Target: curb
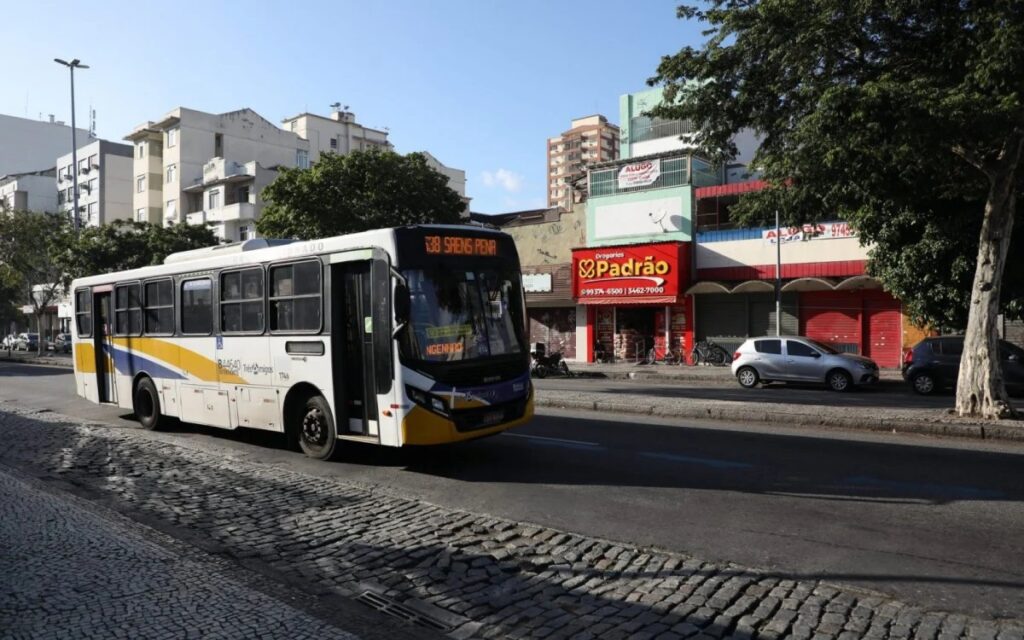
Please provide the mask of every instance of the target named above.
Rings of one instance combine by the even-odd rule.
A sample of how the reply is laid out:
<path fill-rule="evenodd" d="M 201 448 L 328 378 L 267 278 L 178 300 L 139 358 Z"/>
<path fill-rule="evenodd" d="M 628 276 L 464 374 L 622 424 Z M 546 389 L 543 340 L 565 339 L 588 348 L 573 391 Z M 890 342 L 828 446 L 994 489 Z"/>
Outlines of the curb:
<path fill-rule="evenodd" d="M 60 358 L 54 358 L 46 356 L 42 358 L 34 357 L 30 357 L 23 358 L 1 354 L 0 361 L 10 362 L 29 365 L 54 366 L 69 368 L 73 368 L 73 362 L 70 358 L 66 359 Z"/>
<path fill-rule="evenodd" d="M 713 405 L 703 404 L 686 407 L 642 406 L 621 402 L 551 398 L 535 395 L 535 406 L 637 415 L 647 415 L 664 418 L 680 418 L 784 424 L 788 425 L 836 427 L 861 431 L 928 435 L 970 439 L 1024 442 L 1024 426 L 1013 426 L 994 423 L 956 423 L 933 421 L 870 417 L 831 416 L 818 413 L 793 413 L 766 408 L 740 406 L 718 403 Z"/>

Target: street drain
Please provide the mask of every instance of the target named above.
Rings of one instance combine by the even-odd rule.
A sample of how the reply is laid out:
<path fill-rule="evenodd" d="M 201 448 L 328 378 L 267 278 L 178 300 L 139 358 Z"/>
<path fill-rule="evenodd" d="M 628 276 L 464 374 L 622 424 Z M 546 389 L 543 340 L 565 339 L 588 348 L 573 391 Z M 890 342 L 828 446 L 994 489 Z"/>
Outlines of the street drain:
<path fill-rule="evenodd" d="M 430 616 L 420 612 L 400 603 L 395 602 L 376 593 L 367 591 L 356 599 L 361 602 L 390 616 L 421 626 L 444 632 L 450 631 L 452 627 Z"/>

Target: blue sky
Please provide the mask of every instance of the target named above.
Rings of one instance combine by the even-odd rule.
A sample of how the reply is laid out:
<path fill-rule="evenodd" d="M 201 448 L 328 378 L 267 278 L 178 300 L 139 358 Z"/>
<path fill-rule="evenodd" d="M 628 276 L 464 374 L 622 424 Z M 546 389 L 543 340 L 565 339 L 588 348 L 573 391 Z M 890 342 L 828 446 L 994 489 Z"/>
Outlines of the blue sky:
<path fill-rule="evenodd" d="M 398 152 L 428 150 L 447 165 L 466 170 L 473 211 L 495 213 L 545 206 L 545 140 L 567 129 L 572 118 L 600 112 L 618 124 L 618 96 L 644 88 L 661 56 L 698 42 L 700 25 L 675 19 L 676 0 L 642 0 L 638 2 L 435 0 L 276 2 L 129 2 L 107 0 L 100 2 L 18 2 L 5 7 L 5 31 L 0 50 L 8 64 L 0 95 L 0 113 L 33 118 L 52 113 L 70 122 L 67 70 L 52 61 L 53 57 L 79 58 L 92 68 L 75 74 L 79 126 L 86 127 L 88 105 L 97 110 L 97 134 L 118 141 L 136 125 L 160 116 L 178 105 L 217 113 L 249 106 L 273 122 L 303 111 L 327 114 L 335 100 L 348 105 L 362 125 L 388 129 Z"/>

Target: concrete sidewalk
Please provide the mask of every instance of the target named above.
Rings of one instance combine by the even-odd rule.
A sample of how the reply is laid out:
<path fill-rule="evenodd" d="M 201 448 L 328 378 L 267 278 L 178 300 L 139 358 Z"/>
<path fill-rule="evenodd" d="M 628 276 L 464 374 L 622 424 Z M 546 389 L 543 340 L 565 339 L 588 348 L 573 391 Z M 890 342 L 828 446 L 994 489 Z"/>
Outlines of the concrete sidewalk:
<path fill-rule="evenodd" d="M 600 363 L 567 362 L 572 373 L 581 377 L 602 377 L 612 379 L 714 381 L 736 383 L 730 366 L 700 366 L 656 364 L 639 364 L 630 362 Z M 880 380 L 902 381 L 901 372 L 896 369 L 881 369 Z"/>

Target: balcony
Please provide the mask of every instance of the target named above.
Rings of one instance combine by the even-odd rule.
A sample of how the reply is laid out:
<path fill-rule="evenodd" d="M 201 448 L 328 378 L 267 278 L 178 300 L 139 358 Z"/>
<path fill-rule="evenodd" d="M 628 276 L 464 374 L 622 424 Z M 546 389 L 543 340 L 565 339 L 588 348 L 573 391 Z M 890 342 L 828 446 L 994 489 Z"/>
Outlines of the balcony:
<path fill-rule="evenodd" d="M 252 203 L 244 202 L 241 202 L 187 214 L 187 222 L 190 224 L 203 224 L 209 222 L 221 222 L 247 220 L 251 220 L 255 218 L 255 208 Z"/>
<path fill-rule="evenodd" d="M 645 162 L 644 158 L 620 161 L 609 167 L 593 170 L 589 173 L 589 197 L 599 197 L 639 191 L 646 191 L 688 185 L 697 187 L 718 184 L 721 180 L 711 164 L 701 158 L 689 156 L 661 157 L 650 158 L 651 162 L 657 163 L 659 173 L 647 184 L 638 184 L 634 186 L 619 186 L 619 173 L 625 166 Z"/>
<path fill-rule="evenodd" d="M 202 181 L 206 184 L 213 182 L 226 180 L 230 178 L 239 177 L 255 177 L 255 168 L 248 165 L 220 157 L 215 157 L 203 166 L 203 174 Z"/>

